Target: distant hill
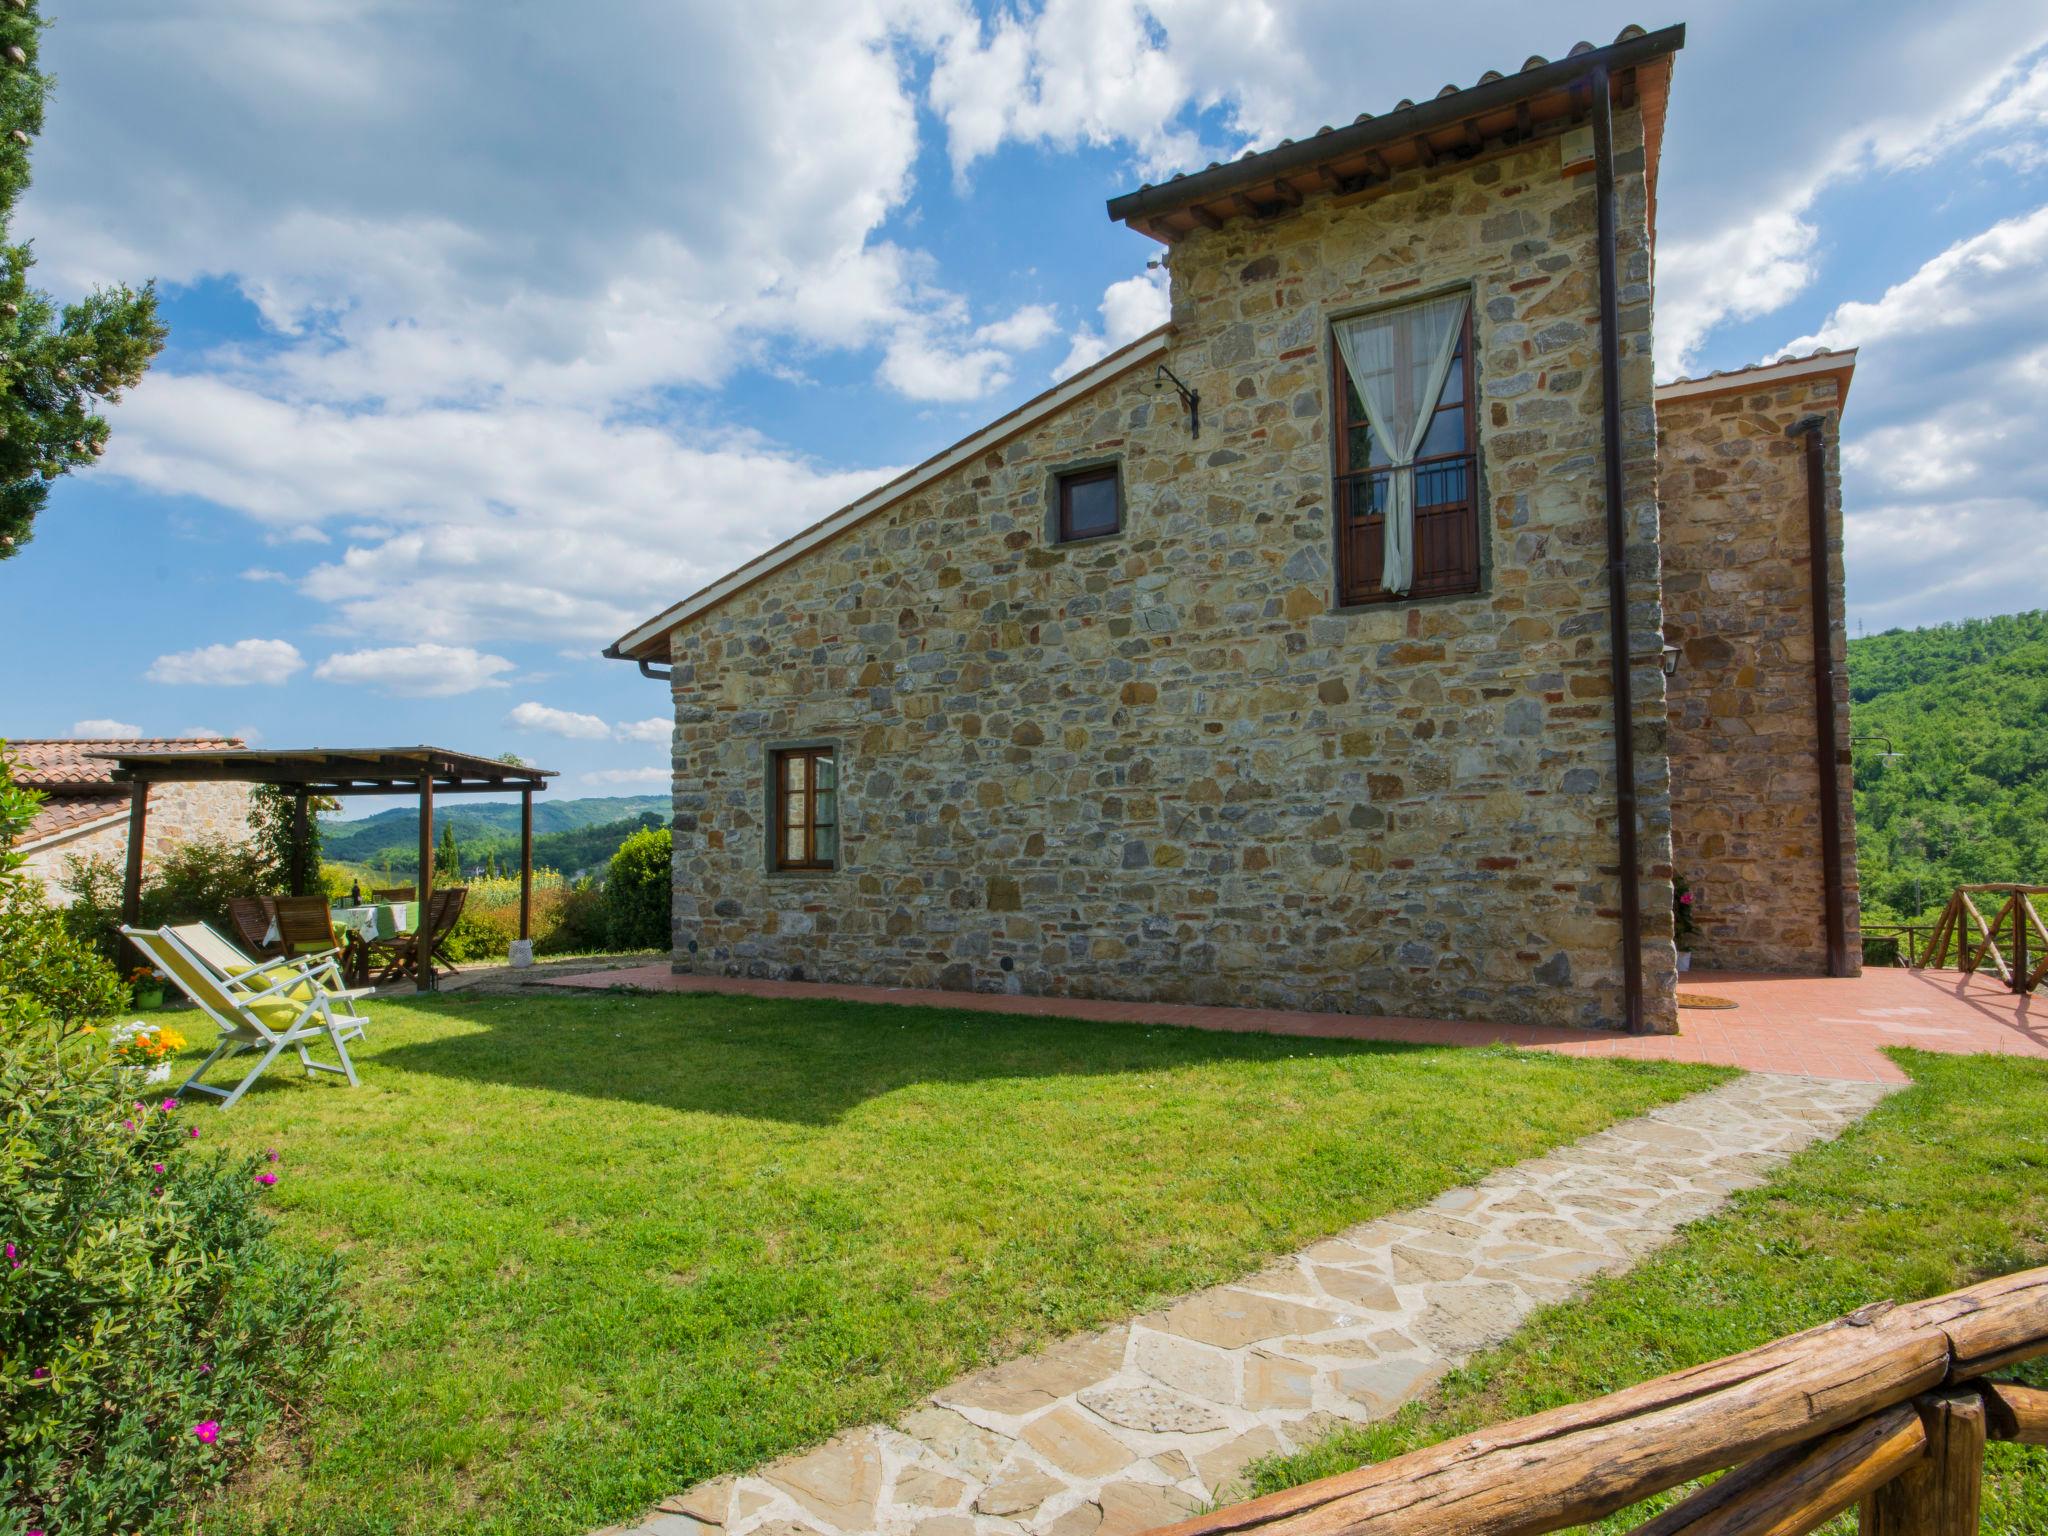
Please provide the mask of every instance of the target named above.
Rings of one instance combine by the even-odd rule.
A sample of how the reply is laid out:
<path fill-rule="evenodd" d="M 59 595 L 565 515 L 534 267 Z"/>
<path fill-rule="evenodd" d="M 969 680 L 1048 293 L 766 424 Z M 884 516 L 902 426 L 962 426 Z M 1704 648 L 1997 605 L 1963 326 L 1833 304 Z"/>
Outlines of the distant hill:
<path fill-rule="evenodd" d="M 1955 884 L 2013 881 L 2048 884 L 2048 611 L 2036 611 L 1915 630 L 1896 630 L 1851 640 L 1848 650 L 1856 755 L 1857 864 L 1866 912 L 1874 917 L 1922 915 L 1938 910 Z M 1888 762 L 1874 736 L 1888 737 L 1900 756 Z"/>
<path fill-rule="evenodd" d="M 551 802 L 539 795 L 534 804 L 535 865 L 567 871 L 604 864 L 623 838 L 643 825 L 665 825 L 673 809 L 667 796 L 592 797 Z M 417 870 L 418 815 L 403 806 L 354 821 L 323 818 L 323 855 L 327 860 L 410 875 Z M 437 839 L 443 827 L 452 827 L 465 863 L 495 854 L 499 863 L 517 867 L 520 812 L 517 804 L 481 803 L 436 808 L 433 833 Z"/>

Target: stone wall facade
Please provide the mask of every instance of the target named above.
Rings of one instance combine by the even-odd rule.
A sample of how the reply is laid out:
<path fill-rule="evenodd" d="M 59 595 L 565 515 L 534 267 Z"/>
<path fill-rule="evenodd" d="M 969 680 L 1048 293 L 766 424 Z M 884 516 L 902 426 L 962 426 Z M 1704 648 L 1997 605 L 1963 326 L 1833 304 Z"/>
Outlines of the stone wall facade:
<path fill-rule="evenodd" d="M 1173 246 L 1171 369 L 1202 393 L 1201 437 L 1149 366 L 1127 372 L 675 628 L 675 964 L 718 973 L 1593 1026 L 1622 1020 L 1614 730 L 1608 659 L 1594 177 L 1563 173 L 1556 139 L 1397 179 L 1374 194 L 1321 195 L 1274 221 L 1236 220 Z M 1333 317 L 1460 287 L 1473 297 L 1485 576 L 1479 593 L 1342 610 L 1335 599 L 1330 379 Z M 1646 203 L 1639 115 L 1618 113 L 1623 417 L 1649 1024 L 1675 1028 L 1669 836 Z M 825 873 L 770 871 L 766 772 L 773 745 L 833 743 L 842 787 L 841 867 Z M 1047 541 L 1047 496 L 1062 465 L 1117 459 L 1127 508 L 1119 536 L 1077 545 Z"/>
<path fill-rule="evenodd" d="M 249 785 L 233 783 L 173 783 L 152 785 L 145 834 L 145 862 L 153 862 L 183 844 L 207 838 L 234 843 L 247 841 Z M 107 800 L 107 809 L 119 811 L 118 819 L 54 838 L 26 854 L 25 869 L 42 880 L 52 900 L 63 904 L 70 899 L 60 887 L 67 857 L 104 858 L 125 868 L 128 838 L 127 801 Z"/>
<path fill-rule="evenodd" d="M 1839 453 L 1840 385 L 1828 376 L 1744 388 L 1736 375 L 1725 392 L 1663 400 L 1659 405 L 1664 511 L 1664 595 L 1667 640 L 1680 649 L 1670 684 L 1674 865 L 1695 892 L 1694 964 L 1733 969 L 1825 975 L 1826 953 L 1813 661 L 1814 633 L 1804 447 L 1787 429 L 1806 416 L 1822 419 L 1826 470 L 1827 552 L 1834 613 L 1832 630 L 1844 871 L 1851 965 L 1860 964 L 1845 624 L 1842 509 Z"/>

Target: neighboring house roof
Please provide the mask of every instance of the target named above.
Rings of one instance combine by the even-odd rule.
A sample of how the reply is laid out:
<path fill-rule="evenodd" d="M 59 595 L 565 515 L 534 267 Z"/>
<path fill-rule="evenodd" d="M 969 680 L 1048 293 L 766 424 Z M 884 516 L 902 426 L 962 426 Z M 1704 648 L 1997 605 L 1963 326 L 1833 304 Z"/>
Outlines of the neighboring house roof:
<path fill-rule="evenodd" d="M 1309 139 L 1294 141 L 1140 189 L 1109 201 L 1108 216 L 1165 243 L 1238 216 L 1272 217 L 1300 205 L 1306 192 L 1362 190 L 1418 167 L 1471 158 L 1490 146 L 1517 144 L 1583 115 L 1585 79 L 1594 67 L 1605 67 L 1620 105 L 1640 104 L 1644 113 L 1646 172 L 1653 203 L 1672 55 L 1684 45 L 1685 27 L 1678 24 L 1652 33 L 1631 24 L 1606 48 L 1580 41 L 1558 62 L 1532 55 L 1512 76 L 1489 70 L 1470 88 L 1447 85 L 1426 103 L 1405 100 L 1384 117 L 1362 114 L 1348 127 L 1321 127 Z"/>
<path fill-rule="evenodd" d="M 4 744 L 9 770 L 16 784 L 43 792 L 48 798 L 17 845 L 21 853 L 125 816 L 130 787 L 113 779 L 114 762 L 98 754 L 117 752 L 133 754 L 240 748 L 239 738 L 66 739 L 9 739 Z"/>
<path fill-rule="evenodd" d="M 1162 326 L 1094 363 L 931 458 L 775 546 L 622 636 L 602 653 L 614 659 L 653 660 L 663 656 L 661 642 L 671 630 L 862 521 L 909 496 L 941 476 L 1128 371 L 1160 356 L 1167 348 L 1170 327 Z"/>
<path fill-rule="evenodd" d="M 1733 370 L 1717 371 L 1695 378 L 1678 379 L 1655 387 L 1655 397 L 1659 402 L 1740 392 L 1804 378 L 1833 376 L 1838 382 L 1840 404 L 1845 404 L 1858 354 L 1855 348 L 1836 350 L 1821 348 L 1805 357 L 1786 356 L 1774 362 L 1756 364 Z"/>

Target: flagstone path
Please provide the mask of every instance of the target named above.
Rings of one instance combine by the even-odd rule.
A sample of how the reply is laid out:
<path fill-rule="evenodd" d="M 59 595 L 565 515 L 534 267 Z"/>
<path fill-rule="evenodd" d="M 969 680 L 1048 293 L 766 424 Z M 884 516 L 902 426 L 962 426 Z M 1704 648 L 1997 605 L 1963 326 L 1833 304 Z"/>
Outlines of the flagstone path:
<path fill-rule="evenodd" d="M 1254 1459 L 1314 1443 L 1340 1424 L 1383 1418 L 1475 1351 L 1505 1340 L 1535 1307 L 1569 1297 L 1595 1275 L 1622 1271 L 1805 1146 L 1840 1133 L 1890 1090 L 1882 1084 L 1754 1074 L 1614 1127 L 1393 1216 L 1371 1221 L 1280 1260 L 1240 1283 L 1212 1288 L 1103 1332 L 1085 1335 L 951 1383 L 894 1425 L 868 1425 L 743 1476 L 717 1479 L 664 1501 L 656 1512 L 607 1536 L 1130 1536 L 1241 1493 L 1241 1473 Z"/>

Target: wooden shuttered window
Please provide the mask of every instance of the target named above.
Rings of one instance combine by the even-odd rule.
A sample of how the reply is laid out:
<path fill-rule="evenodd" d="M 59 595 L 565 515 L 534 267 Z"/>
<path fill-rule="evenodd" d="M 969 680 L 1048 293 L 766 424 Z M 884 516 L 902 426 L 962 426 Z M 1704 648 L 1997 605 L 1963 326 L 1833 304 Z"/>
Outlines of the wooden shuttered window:
<path fill-rule="evenodd" d="M 1481 578 L 1472 324 L 1468 308 L 1451 366 L 1414 464 L 1414 572 L 1410 591 L 1397 597 L 1381 588 L 1385 533 L 1384 518 L 1392 470 L 1373 433 L 1363 404 L 1337 348 L 1332 345 L 1333 396 L 1337 402 L 1336 442 L 1339 587 L 1341 602 L 1347 606 L 1478 591 Z"/>
<path fill-rule="evenodd" d="M 829 746 L 776 751 L 772 756 L 775 790 L 775 868 L 789 870 L 829 870 L 837 867 L 839 827 L 835 753 Z"/>

